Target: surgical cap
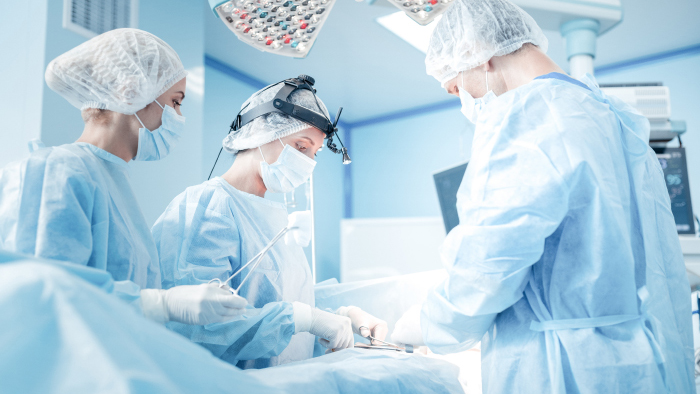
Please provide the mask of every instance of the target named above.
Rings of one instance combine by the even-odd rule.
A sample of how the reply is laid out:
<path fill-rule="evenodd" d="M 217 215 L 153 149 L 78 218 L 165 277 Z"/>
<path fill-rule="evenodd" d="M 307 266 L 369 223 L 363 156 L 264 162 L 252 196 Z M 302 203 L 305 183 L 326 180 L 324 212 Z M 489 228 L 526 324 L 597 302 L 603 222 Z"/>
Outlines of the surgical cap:
<path fill-rule="evenodd" d="M 506 55 L 514 52 L 529 42 L 539 47 L 546 53 L 549 42 L 532 17 L 520 8 L 507 0 L 456 0 L 437 24 L 431 37 L 425 61 L 427 73 L 437 79 L 443 86 L 460 72 L 472 69 L 489 61 L 492 57 Z"/>
<path fill-rule="evenodd" d="M 313 126 L 290 116 L 276 112 L 273 112 L 256 118 L 239 129 L 230 133 L 223 141 L 223 146 L 225 150 L 235 155 L 240 151 L 261 146 L 278 138 L 282 138 Z M 300 106 L 320 114 L 330 120 L 326 105 L 310 91 L 304 89 L 300 89 L 293 92 L 288 99 L 290 103 Z M 240 114 L 244 114 L 261 104 L 272 101 L 285 84 L 281 82 L 269 86 L 255 93 L 240 108 L 245 108 Z"/>
<path fill-rule="evenodd" d="M 54 59 L 48 66 L 45 75 L 48 86 L 80 110 L 91 108 L 105 109 L 125 114 L 133 114 L 142 109 L 187 75 L 178 55 L 168 44 L 154 35 L 138 29 L 125 28 L 110 31 L 93 38 Z"/>

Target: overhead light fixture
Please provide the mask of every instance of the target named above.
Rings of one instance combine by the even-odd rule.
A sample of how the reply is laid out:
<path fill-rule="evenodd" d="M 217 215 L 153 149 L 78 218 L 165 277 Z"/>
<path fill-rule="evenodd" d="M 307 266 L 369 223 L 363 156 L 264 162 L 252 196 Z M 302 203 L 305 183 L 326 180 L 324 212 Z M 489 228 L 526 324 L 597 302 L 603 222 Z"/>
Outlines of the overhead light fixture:
<path fill-rule="evenodd" d="M 227 1 L 215 0 L 209 0 L 209 4 L 213 11 L 234 34 L 242 41 L 262 51 L 284 56 L 299 58 L 306 57 L 314 43 L 336 0 L 231 0 Z"/>
<path fill-rule="evenodd" d="M 424 26 L 429 24 L 433 21 L 451 6 L 454 0 L 386 0 L 401 10 L 413 20 L 419 24 Z"/>
<path fill-rule="evenodd" d="M 426 54 L 430 38 L 441 15 L 434 18 L 434 22 L 424 26 L 416 24 L 409 16 L 403 12 L 396 12 L 376 19 L 378 23 L 408 43 L 422 52 Z"/>

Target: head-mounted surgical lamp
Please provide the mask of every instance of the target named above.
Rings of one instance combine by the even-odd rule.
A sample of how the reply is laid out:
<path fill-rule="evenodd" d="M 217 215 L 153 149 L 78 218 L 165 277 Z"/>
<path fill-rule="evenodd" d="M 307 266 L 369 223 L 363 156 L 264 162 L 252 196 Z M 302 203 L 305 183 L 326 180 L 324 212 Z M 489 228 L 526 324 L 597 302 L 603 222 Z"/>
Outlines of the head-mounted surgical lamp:
<path fill-rule="evenodd" d="M 308 54 L 327 18 L 336 0 L 209 0 L 209 4 L 213 11 L 223 22 L 241 41 L 262 51 L 290 57 L 303 58 Z"/>
<path fill-rule="evenodd" d="M 275 84 L 268 86 L 266 90 L 281 83 L 285 83 L 272 100 L 259 105 L 242 114 L 248 105 L 242 108 L 236 116 L 230 127 L 229 134 L 238 130 L 258 117 L 275 112 L 292 117 L 320 130 L 326 134 L 327 146 L 332 153 L 342 154 L 342 160 L 345 165 L 352 163 L 347 149 L 343 144 L 338 135 L 337 125 L 343 108 L 338 109 L 334 122 L 327 118 L 323 112 L 319 113 L 291 103 L 290 98 L 295 91 L 302 89 L 310 91 L 315 98 L 317 107 L 321 108 L 316 96 L 316 91 L 313 87 L 315 81 L 311 76 L 301 75 L 295 78 L 290 78 Z M 335 136 L 342 148 L 337 147 L 333 140 Z M 218 155 L 209 177 L 210 179 L 219 157 Z"/>
<path fill-rule="evenodd" d="M 326 134 L 327 146 L 333 153 L 343 153 L 343 163 L 347 165 L 351 163 L 348 153 L 337 134 L 337 124 L 342 111 L 342 107 L 339 108 L 334 122 L 331 122 L 325 115 L 291 103 L 289 99 L 293 92 L 297 90 L 302 89 L 310 91 L 316 99 L 316 91 L 313 87 L 315 81 L 312 77 L 305 75 L 301 75 L 296 78 L 292 78 L 279 82 L 285 84 L 271 101 L 261 104 L 243 114 L 239 113 L 231 126 L 231 131 L 238 130 L 248 123 L 261 116 L 276 112 L 292 117 L 308 124 L 320 130 Z M 339 150 L 333 141 L 335 136 L 341 144 L 341 148 Z M 316 104 L 320 110 L 319 102 L 316 100 Z M 246 106 L 241 111 L 245 110 Z"/>

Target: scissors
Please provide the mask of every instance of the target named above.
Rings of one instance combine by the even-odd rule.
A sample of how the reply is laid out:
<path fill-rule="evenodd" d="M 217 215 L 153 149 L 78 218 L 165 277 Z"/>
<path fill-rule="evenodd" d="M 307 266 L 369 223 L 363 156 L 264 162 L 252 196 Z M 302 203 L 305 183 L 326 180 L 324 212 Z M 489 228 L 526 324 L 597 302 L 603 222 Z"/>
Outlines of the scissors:
<path fill-rule="evenodd" d="M 249 261 L 237 271 L 230 276 L 227 280 L 222 282 L 219 278 L 212 279 L 207 283 L 218 283 L 218 287 L 231 291 L 233 294 L 238 295 L 238 292 L 251 275 L 257 268 L 262 260 L 270 249 L 289 231 L 299 227 L 285 227 L 257 254 Z M 236 289 L 233 289 L 226 284 L 251 264 L 253 265 L 248 275 L 244 278 Z"/>
<path fill-rule="evenodd" d="M 375 349 L 390 350 L 404 351 L 407 353 L 413 353 L 414 349 L 413 345 L 407 344 L 402 347 L 396 344 L 395 344 L 381 340 L 370 335 L 368 335 L 367 338 L 370 339 L 370 345 L 366 347 Z M 380 346 L 372 345 L 374 341 L 384 344 L 386 346 Z M 360 326 L 359 329 L 360 333 L 362 328 L 364 328 L 371 332 L 368 327 L 364 326 Z"/>

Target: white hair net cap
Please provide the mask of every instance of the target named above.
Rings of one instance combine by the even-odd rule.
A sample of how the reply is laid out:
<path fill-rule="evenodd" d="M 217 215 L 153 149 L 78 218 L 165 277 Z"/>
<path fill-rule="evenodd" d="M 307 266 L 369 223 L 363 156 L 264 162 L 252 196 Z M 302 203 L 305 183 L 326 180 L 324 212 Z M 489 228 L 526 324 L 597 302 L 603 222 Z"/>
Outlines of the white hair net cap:
<path fill-rule="evenodd" d="M 443 86 L 460 72 L 469 70 L 487 62 L 493 57 L 506 55 L 516 51 L 526 43 L 532 43 L 546 52 L 548 47 L 548 40 L 532 17 L 520 8 L 507 0 L 456 0 L 452 6 L 445 12 L 435 28 L 430 40 L 425 62 L 427 73 L 437 79 Z"/>
<path fill-rule="evenodd" d="M 256 148 L 276 139 L 285 137 L 313 126 L 290 116 L 274 112 L 256 118 L 238 130 L 230 133 L 223 139 L 223 148 L 234 155 L 243 150 Z M 301 106 L 324 116 L 330 120 L 328 111 L 324 103 L 311 92 L 304 89 L 300 89 L 293 92 L 288 99 L 290 103 Z M 284 81 L 262 89 L 251 96 L 240 108 L 246 108 L 240 114 L 244 114 L 260 104 L 272 101 L 284 85 Z"/>
<path fill-rule="evenodd" d="M 45 74 L 46 84 L 80 110 L 91 108 L 104 109 L 130 115 L 142 109 L 187 75 L 178 55 L 167 43 L 150 33 L 138 29 L 124 28 L 109 31 L 93 38 L 54 59 L 48 66 Z"/>

